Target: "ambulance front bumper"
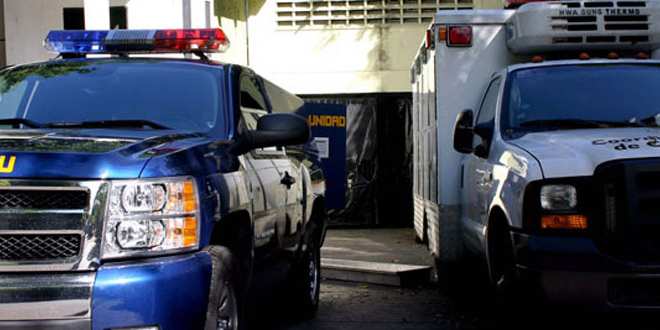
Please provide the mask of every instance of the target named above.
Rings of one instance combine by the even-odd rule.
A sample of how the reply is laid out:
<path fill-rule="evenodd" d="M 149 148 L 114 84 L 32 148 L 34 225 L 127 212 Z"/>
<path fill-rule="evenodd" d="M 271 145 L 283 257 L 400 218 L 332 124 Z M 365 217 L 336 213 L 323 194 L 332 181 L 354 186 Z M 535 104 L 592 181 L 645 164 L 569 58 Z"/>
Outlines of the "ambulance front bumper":
<path fill-rule="evenodd" d="M 619 260 L 600 252 L 592 239 L 577 237 L 558 237 L 538 236 L 519 233 L 511 233 L 514 241 L 519 281 L 532 286 L 527 289 L 542 296 L 546 302 L 562 305 L 577 305 L 603 311 L 651 310 L 656 311 L 660 310 L 660 265 L 653 266 L 647 265 L 642 266 Z"/>

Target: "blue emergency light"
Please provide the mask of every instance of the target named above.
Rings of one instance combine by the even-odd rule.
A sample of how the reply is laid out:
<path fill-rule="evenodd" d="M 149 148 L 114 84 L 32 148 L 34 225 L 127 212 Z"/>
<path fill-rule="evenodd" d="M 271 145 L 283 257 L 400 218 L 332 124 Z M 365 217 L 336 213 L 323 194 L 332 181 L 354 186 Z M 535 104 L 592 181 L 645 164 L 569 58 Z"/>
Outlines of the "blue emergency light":
<path fill-rule="evenodd" d="M 229 41 L 222 29 L 180 29 L 158 30 L 115 30 L 103 31 L 81 30 L 64 30 L 50 31 L 44 43 L 46 48 L 50 51 L 62 54 L 101 54 L 124 53 L 181 53 L 186 52 L 215 53 L 225 51 L 229 46 Z"/>

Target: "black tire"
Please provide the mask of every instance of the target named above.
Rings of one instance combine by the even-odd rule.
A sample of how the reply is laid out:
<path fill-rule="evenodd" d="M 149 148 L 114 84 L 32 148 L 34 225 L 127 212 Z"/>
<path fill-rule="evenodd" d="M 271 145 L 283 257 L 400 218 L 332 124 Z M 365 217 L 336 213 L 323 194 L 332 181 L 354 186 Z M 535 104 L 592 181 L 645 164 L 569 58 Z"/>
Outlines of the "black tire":
<path fill-rule="evenodd" d="M 241 330 L 246 328 L 243 319 L 243 311 L 241 299 L 237 292 L 237 280 L 239 277 L 235 274 L 236 266 L 236 261 L 231 252 L 226 248 L 218 246 L 212 246 L 207 249 L 213 260 L 213 272 L 211 282 L 205 330 Z"/>
<path fill-rule="evenodd" d="M 292 293 L 291 297 L 299 312 L 303 319 L 308 319 L 314 317 L 318 309 L 319 303 L 321 279 L 320 250 L 318 239 L 315 236 L 309 244 L 307 249 L 302 255 L 300 260 L 293 270 L 290 278 L 291 282 Z"/>
<path fill-rule="evenodd" d="M 491 284 L 496 305 L 502 307 L 510 307 L 520 302 L 521 294 L 521 284 L 518 280 L 512 241 L 507 226 L 498 223 L 493 230 L 489 245 L 489 269 Z"/>

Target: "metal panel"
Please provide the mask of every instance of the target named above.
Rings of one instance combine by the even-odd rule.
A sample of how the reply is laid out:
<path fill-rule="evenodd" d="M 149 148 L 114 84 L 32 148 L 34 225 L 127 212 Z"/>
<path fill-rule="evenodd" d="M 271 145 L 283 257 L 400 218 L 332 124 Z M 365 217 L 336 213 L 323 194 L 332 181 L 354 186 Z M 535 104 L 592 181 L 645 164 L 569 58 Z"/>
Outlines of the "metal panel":
<path fill-rule="evenodd" d="M 78 319 L 91 318 L 91 300 L 92 288 L 95 278 L 95 273 L 70 273 L 68 274 L 4 274 L 0 279 L 0 320 L 6 321 L 31 320 Z"/>
<path fill-rule="evenodd" d="M 472 9 L 474 5 L 472 0 L 345 0 L 341 1 L 333 0 L 318 0 L 311 2 L 307 0 L 278 0 L 277 5 L 277 21 L 278 27 L 327 26 L 368 25 L 391 24 L 413 24 L 430 23 L 438 10 Z"/>
<path fill-rule="evenodd" d="M 70 181 L 34 180 L 0 180 L 0 185 L 3 190 L 30 190 L 49 191 L 55 194 L 65 191 L 78 190 L 87 192 L 90 197 L 85 208 L 81 210 L 68 210 L 48 209 L 44 210 L 22 209 L 0 209 L 0 216 L 2 220 L 0 226 L 0 235 L 62 235 L 79 234 L 83 237 L 80 253 L 74 257 L 65 259 L 9 261 L 0 261 L 0 272 L 15 272 L 62 271 L 76 271 L 93 270 L 99 267 L 100 246 L 103 217 L 105 210 L 107 194 L 109 183 L 104 181 L 84 181 L 80 182 Z"/>

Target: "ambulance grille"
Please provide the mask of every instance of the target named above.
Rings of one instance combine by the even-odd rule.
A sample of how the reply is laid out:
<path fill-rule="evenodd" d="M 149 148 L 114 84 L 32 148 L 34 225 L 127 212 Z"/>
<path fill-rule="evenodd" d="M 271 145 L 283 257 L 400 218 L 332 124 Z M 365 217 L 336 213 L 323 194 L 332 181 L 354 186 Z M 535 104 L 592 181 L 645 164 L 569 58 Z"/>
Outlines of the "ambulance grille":
<path fill-rule="evenodd" d="M 47 210 L 77 210 L 84 209 L 88 206 L 89 200 L 89 192 L 80 190 L 69 191 L 47 190 L 0 190 L 0 209 L 24 209 Z"/>
<path fill-rule="evenodd" d="M 0 261 L 30 261 L 60 259 L 67 259 L 77 257 L 80 251 L 81 245 L 81 236 L 77 234 L 58 234 L 56 235 L 0 235 Z"/>
<path fill-rule="evenodd" d="M 600 250 L 619 259 L 643 265 L 657 265 L 660 261 L 660 223 L 657 216 L 660 212 L 660 188 L 657 184 L 660 180 L 660 158 L 649 158 L 647 159 L 620 160 L 604 163 L 596 168 L 594 176 L 596 184 L 601 192 L 593 195 L 602 197 L 593 199 L 594 205 L 594 210 L 603 210 L 596 217 L 604 220 L 596 226 L 603 226 L 598 244 Z M 658 140 L 648 140 L 653 144 Z"/>

